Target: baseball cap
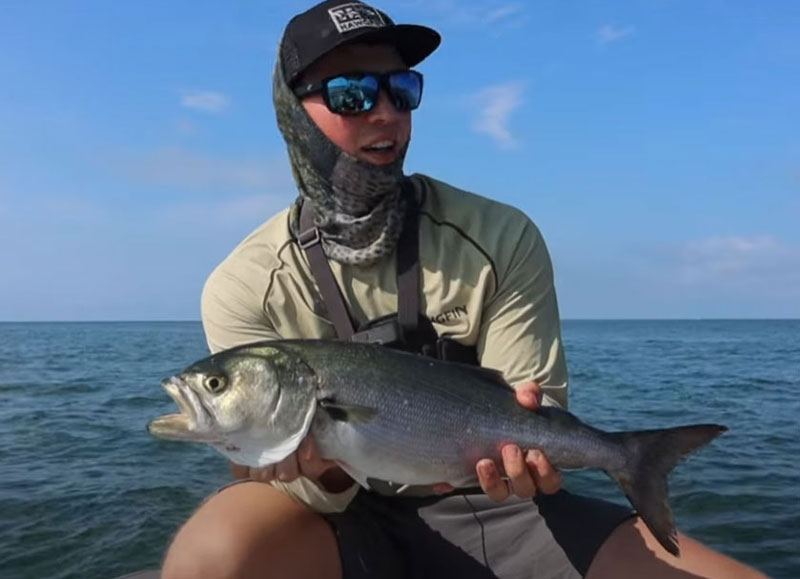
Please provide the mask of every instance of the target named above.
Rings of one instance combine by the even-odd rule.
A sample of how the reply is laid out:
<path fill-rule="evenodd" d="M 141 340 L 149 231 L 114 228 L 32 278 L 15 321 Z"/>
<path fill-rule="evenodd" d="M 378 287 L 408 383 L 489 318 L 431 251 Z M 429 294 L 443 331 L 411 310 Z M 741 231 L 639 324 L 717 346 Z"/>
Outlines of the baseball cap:
<path fill-rule="evenodd" d="M 412 67 L 422 61 L 437 48 L 441 40 L 439 33 L 425 26 L 406 24 L 395 24 L 387 14 L 361 1 L 327 0 L 292 18 L 285 29 L 280 48 L 280 59 L 286 83 L 291 87 L 305 70 L 336 47 L 356 42 L 389 44 L 395 47 L 406 66 Z"/>

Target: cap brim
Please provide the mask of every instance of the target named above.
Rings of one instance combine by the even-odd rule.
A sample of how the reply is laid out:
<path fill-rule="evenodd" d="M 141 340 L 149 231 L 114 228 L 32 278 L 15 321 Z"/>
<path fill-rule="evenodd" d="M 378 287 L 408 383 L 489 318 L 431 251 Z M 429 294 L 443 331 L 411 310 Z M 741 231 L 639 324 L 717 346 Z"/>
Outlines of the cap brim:
<path fill-rule="evenodd" d="M 368 43 L 388 44 L 396 48 L 400 57 L 406 66 L 412 67 L 418 64 L 437 49 L 441 41 L 439 33 L 430 28 L 418 25 L 402 24 L 362 30 L 344 35 L 324 52 L 308 62 L 291 75 L 286 77 L 286 82 L 292 87 L 302 75 L 302 74 L 335 48 L 349 44 Z M 283 52 L 286 35 L 281 42 L 281 62 L 284 58 Z"/>
<path fill-rule="evenodd" d="M 347 40 L 346 44 L 365 42 L 373 43 L 374 42 L 390 44 L 396 47 L 400 56 L 406 65 L 410 67 L 415 66 L 436 50 L 442 40 L 438 32 L 428 27 L 417 25 L 399 24 L 371 30 Z"/>

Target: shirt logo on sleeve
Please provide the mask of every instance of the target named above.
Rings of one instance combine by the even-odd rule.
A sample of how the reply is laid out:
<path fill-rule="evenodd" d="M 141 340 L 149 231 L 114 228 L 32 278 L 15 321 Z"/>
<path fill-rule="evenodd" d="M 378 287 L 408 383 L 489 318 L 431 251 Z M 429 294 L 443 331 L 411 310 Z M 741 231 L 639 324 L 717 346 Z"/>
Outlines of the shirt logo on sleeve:
<path fill-rule="evenodd" d="M 429 317 L 430 321 L 437 324 L 445 324 L 451 321 L 467 316 L 468 312 L 466 305 L 461 306 L 456 306 L 450 309 L 435 315 Z"/>

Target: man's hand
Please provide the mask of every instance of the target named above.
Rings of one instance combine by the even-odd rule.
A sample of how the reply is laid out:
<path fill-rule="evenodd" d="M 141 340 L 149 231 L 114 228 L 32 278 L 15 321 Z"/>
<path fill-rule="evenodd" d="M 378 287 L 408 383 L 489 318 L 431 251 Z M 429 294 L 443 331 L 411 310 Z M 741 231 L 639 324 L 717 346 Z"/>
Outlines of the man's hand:
<path fill-rule="evenodd" d="M 508 480 L 502 479 L 493 459 L 482 459 L 477 463 L 476 469 L 480 485 L 484 492 L 495 501 L 503 501 L 513 494 L 521 498 L 531 498 L 539 491 L 548 494 L 556 493 L 561 487 L 562 482 L 560 473 L 554 469 L 542 452 L 534 449 L 524 454 L 517 445 L 507 444 L 502 449 L 503 468 Z M 537 409 L 540 405 L 541 393 L 537 383 L 529 382 L 516 388 L 516 399 L 519 404 L 531 410 Z"/>
<path fill-rule="evenodd" d="M 336 462 L 324 459 L 320 457 L 316 446 L 313 437 L 307 436 L 301 443 L 297 450 L 279 463 L 258 468 L 244 466 L 231 463 L 231 469 L 235 477 L 241 479 L 247 478 L 261 482 L 269 482 L 276 480 L 283 482 L 290 482 L 301 476 L 308 478 L 321 484 L 327 489 L 333 492 L 337 492 L 352 484 L 352 480 L 339 468 Z"/>

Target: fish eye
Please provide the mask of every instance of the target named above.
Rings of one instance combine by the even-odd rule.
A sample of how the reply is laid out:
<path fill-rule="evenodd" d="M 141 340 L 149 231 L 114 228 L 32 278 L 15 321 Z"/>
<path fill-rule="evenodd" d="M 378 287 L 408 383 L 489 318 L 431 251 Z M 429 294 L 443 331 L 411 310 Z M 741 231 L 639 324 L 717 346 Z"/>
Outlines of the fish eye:
<path fill-rule="evenodd" d="M 204 383 L 205 388 L 210 392 L 214 394 L 219 393 L 224 390 L 227 384 L 225 378 L 221 376 L 209 376 L 205 378 Z"/>

